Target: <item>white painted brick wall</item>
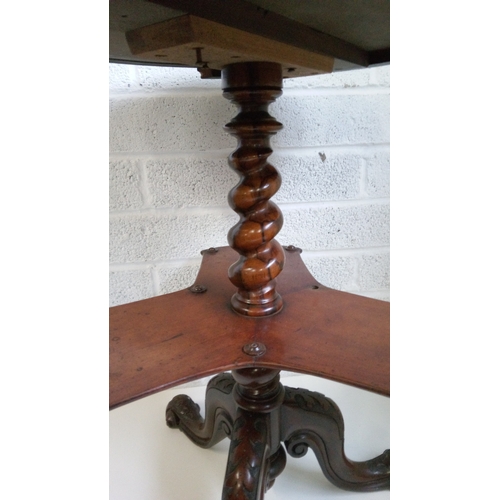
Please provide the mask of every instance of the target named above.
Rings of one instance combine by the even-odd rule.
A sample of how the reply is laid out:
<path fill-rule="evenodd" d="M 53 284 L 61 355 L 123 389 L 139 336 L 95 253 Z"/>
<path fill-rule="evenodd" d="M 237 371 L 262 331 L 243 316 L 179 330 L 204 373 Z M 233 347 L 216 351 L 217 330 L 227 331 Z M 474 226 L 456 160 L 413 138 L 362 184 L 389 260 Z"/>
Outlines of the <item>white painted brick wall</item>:
<path fill-rule="evenodd" d="M 226 233 L 239 217 L 227 207 L 227 193 L 239 178 L 227 165 L 227 156 L 236 146 L 236 140 L 223 131 L 223 127 L 236 113 L 236 107 L 221 96 L 220 80 L 201 80 L 196 70 L 111 64 L 110 73 L 110 305 L 116 305 L 178 290 L 193 283 L 201 260 L 200 249 L 227 244 Z M 285 125 L 272 141 L 274 153 L 269 160 L 281 171 L 284 183 L 274 199 L 283 210 L 285 223 L 277 239 L 284 245 L 291 244 L 302 247 L 304 260 L 317 279 L 327 286 L 385 300 L 389 300 L 389 70 L 388 66 L 285 81 L 283 95 L 270 108 L 270 113 Z"/>

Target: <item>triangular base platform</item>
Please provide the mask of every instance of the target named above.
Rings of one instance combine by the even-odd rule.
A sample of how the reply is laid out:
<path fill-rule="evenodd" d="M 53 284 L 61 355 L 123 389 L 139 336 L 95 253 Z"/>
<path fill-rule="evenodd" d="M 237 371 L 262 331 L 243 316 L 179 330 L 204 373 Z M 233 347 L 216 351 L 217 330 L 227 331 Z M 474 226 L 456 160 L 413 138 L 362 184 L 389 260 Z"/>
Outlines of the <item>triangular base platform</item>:
<path fill-rule="evenodd" d="M 228 267 L 238 259 L 238 254 L 228 246 L 204 251 L 202 264 L 194 286 L 177 292 L 132 303 L 110 308 L 110 409 L 185 382 L 235 369 L 254 367 L 274 368 L 319 376 L 389 396 L 389 303 L 327 288 L 316 281 L 302 262 L 299 249 L 286 246 L 286 264 L 276 283 L 285 305 L 280 313 L 266 318 L 250 318 L 239 315 L 231 309 L 230 300 L 235 289 L 226 276 Z"/>

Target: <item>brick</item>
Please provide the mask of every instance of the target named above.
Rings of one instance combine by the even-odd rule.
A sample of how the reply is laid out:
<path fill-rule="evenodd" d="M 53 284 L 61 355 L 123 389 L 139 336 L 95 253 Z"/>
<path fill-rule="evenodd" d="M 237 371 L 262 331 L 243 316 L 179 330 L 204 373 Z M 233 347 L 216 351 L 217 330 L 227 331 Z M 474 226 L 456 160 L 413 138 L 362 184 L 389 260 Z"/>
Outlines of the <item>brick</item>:
<path fill-rule="evenodd" d="M 390 65 L 384 65 L 380 66 L 370 68 L 370 84 L 379 86 L 388 87 L 390 86 Z"/>
<path fill-rule="evenodd" d="M 130 92 L 131 88 L 131 75 L 130 71 L 131 69 L 130 65 L 120 64 L 109 64 L 109 89 L 110 93 L 126 93 Z"/>
<path fill-rule="evenodd" d="M 346 291 L 353 287 L 356 269 L 356 258 L 343 256 L 318 257 L 310 256 L 304 252 L 303 256 L 303 260 L 311 274 L 322 284 L 333 289 Z"/>
<path fill-rule="evenodd" d="M 227 166 L 227 159 L 214 159 L 192 158 L 184 158 L 149 160 L 146 165 L 149 189 L 153 206 L 157 207 L 226 206 L 228 191 L 237 184 L 239 176 Z M 359 197 L 360 173 L 361 156 L 357 155 L 336 155 L 320 151 L 305 156 L 273 154 L 269 161 L 282 173 L 283 183 L 273 200 L 277 202 L 316 201 L 351 199 Z"/>
<path fill-rule="evenodd" d="M 156 207 L 192 207 L 227 206 L 227 197 L 229 190 L 237 184 L 239 178 L 237 174 L 228 167 L 227 159 L 205 159 L 196 157 L 188 158 L 170 158 L 158 160 L 151 160 L 146 163 L 147 178 L 152 205 Z"/>
<path fill-rule="evenodd" d="M 360 257 L 359 272 L 359 284 L 361 289 L 368 290 L 373 290 L 389 288 L 390 284 L 390 257 L 388 252 L 371 255 L 364 255 Z"/>
<path fill-rule="evenodd" d="M 332 206 L 313 208 L 297 208 L 289 209 L 282 207 L 284 215 L 284 225 L 282 230 L 276 238 L 284 245 L 293 244 L 305 250 L 321 250 L 358 248 L 389 245 L 389 204 L 364 204 L 364 205 L 339 207 Z"/>
<path fill-rule="evenodd" d="M 390 138 L 389 131 L 389 96 L 385 94 L 359 95 L 319 95 L 283 96 L 274 103 L 270 109 L 271 114 L 279 121 L 285 125 L 284 129 L 277 133 L 273 141 L 274 147 L 302 147 L 353 144 L 367 144 L 388 143 Z"/>
<path fill-rule="evenodd" d="M 140 270 L 111 271 L 109 277 L 109 306 L 111 307 L 148 298 L 154 296 L 151 277 L 151 273 L 149 269 L 143 269 Z"/>
<path fill-rule="evenodd" d="M 110 103 L 110 152 L 141 152 L 202 151 L 232 148 L 236 147 L 236 140 L 224 131 L 223 126 L 236 114 L 230 103 L 219 95 L 209 96 L 191 95 L 183 95 L 174 97 L 159 97 L 111 98 Z"/>
<path fill-rule="evenodd" d="M 177 68 L 153 66 L 139 66 L 135 66 L 136 78 L 136 85 L 142 90 L 149 92 L 153 92 L 177 89 L 185 90 L 186 89 L 213 89 L 222 95 L 221 84 L 221 79 L 201 79 L 200 75 L 196 68 Z"/>
<path fill-rule="evenodd" d="M 305 152 L 301 155 L 288 155 L 281 153 L 274 153 L 269 160 L 281 173 L 283 181 L 280 189 L 273 199 L 278 203 L 287 202 L 330 201 L 352 199 L 359 197 L 360 191 L 360 171 L 361 155 L 339 154 L 328 151 L 319 150 L 313 153 Z"/>
<path fill-rule="evenodd" d="M 384 301 L 389 302 L 390 302 L 390 293 L 389 289 L 384 291 L 358 291 L 354 292 L 355 294 L 366 297 Z"/>
<path fill-rule="evenodd" d="M 130 151 L 203 151 L 234 148 L 237 142 L 223 130 L 223 126 L 236 114 L 237 109 L 220 96 L 183 96 L 174 98 L 167 97 L 123 99 L 110 99 L 110 148 L 111 152 Z M 286 126 L 273 139 L 274 147 L 322 146 L 345 144 L 385 143 L 389 141 L 389 95 L 282 96 L 272 107 L 270 112 Z"/>
<path fill-rule="evenodd" d="M 373 197 L 388 197 L 390 194 L 390 158 L 389 151 L 385 152 L 379 152 L 366 159 L 366 194 Z"/>
<path fill-rule="evenodd" d="M 161 267 L 159 266 L 157 270 L 159 278 L 159 285 L 160 293 L 163 294 L 170 293 L 187 288 L 194 284 L 201 262 L 201 257 L 200 259 L 200 263 L 196 265 L 192 265 L 179 267 Z"/>
<path fill-rule="evenodd" d="M 297 88 L 311 89 L 318 88 L 347 88 L 367 86 L 370 82 L 370 68 L 351 71 L 337 71 L 327 74 L 306 77 L 290 78 L 284 79 L 283 86 L 284 90 L 288 89 Z"/>
<path fill-rule="evenodd" d="M 198 257 L 201 250 L 211 247 L 227 245 L 226 235 L 228 231 L 238 220 L 238 216 L 232 213 L 228 207 L 228 215 L 220 215 L 209 213 L 201 215 L 184 214 L 138 215 L 134 214 L 110 218 L 110 263 L 131 263 L 163 261 L 174 258 L 185 258 Z"/>
<path fill-rule="evenodd" d="M 140 182 L 138 166 L 138 162 L 130 160 L 112 160 L 109 164 L 109 206 L 111 211 L 116 210 L 138 209 L 143 205 L 140 189 Z"/>

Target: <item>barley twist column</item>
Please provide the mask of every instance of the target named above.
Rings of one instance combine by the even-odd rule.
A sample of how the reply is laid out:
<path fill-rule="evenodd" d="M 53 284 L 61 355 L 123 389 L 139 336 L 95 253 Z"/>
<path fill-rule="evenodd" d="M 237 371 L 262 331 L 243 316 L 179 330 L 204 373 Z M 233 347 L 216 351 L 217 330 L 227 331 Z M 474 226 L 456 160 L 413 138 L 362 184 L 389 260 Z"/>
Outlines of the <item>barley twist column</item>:
<path fill-rule="evenodd" d="M 275 279 L 283 268 L 285 259 L 282 247 L 274 238 L 282 227 L 283 219 L 281 211 L 270 199 L 277 191 L 281 184 L 280 174 L 267 160 L 271 154 L 270 137 L 282 128 L 282 124 L 275 120 L 268 112 L 268 107 L 282 92 L 282 70 L 279 64 L 263 62 L 230 64 L 222 72 L 223 96 L 239 106 L 239 114 L 224 128 L 238 139 L 238 148 L 229 156 L 229 164 L 241 177 L 239 182 L 229 193 L 229 204 L 240 216 L 239 222 L 229 231 L 228 242 L 242 257 L 229 268 L 229 279 L 238 289 L 231 299 L 232 306 L 236 312 L 249 316 L 265 316 L 279 312 L 283 305 L 282 298 L 275 289 Z"/>

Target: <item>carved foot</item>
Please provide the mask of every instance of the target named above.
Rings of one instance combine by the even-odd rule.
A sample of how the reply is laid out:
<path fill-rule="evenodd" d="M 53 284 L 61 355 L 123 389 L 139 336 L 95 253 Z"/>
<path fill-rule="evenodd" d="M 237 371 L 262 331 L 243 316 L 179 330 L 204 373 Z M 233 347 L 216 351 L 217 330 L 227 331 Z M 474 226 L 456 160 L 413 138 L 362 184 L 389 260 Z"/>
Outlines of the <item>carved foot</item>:
<path fill-rule="evenodd" d="M 239 410 L 237 418 L 234 425 L 225 478 L 222 500 L 263 500 L 265 492 L 273 485 L 276 478 L 284 469 L 286 464 L 286 454 L 281 444 L 275 453 L 271 454 L 270 441 L 270 415 Z"/>
<path fill-rule="evenodd" d="M 267 481 L 266 491 L 270 489 L 274 484 L 275 480 L 283 471 L 286 465 L 286 453 L 284 447 L 280 445 L 276 453 L 271 456 L 269 460 L 269 471 Z"/>
<path fill-rule="evenodd" d="M 285 400 L 281 409 L 281 434 L 289 454 L 295 457 L 305 456 L 309 447 L 313 450 L 324 473 L 328 480 L 342 489 L 361 491 L 373 491 L 389 488 L 390 474 L 390 455 L 388 450 L 374 459 L 362 462 L 357 462 L 347 459 L 344 453 L 344 423 L 340 410 L 333 401 L 321 394 L 301 389 L 285 388 Z"/>
<path fill-rule="evenodd" d="M 187 395 L 179 395 L 173 398 L 168 405 L 166 411 L 166 423 L 169 428 L 178 428 L 186 434 L 188 438 L 200 447 L 209 448 L 230 435 L 233 424 L 233 417 L 236 411 L 234 401 L 232 397 L 232 389 L 235 383 L 230 374 L 221 374 L 211 379 L 207 387 L 205 407 L 205 420 L 201 416 L 199 407 Z"/>

